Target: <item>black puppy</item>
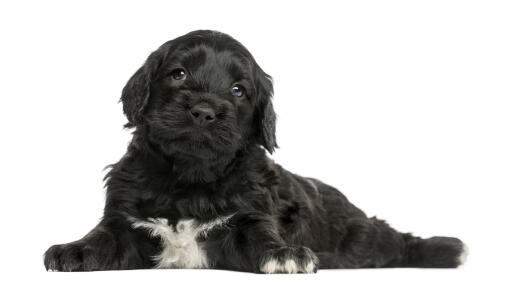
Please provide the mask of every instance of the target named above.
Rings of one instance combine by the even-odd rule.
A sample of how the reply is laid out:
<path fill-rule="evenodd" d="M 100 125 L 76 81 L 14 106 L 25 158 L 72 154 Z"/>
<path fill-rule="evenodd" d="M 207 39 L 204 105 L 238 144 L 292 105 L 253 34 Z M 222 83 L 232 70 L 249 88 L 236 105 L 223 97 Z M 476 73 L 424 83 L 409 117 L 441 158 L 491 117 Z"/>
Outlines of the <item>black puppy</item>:
<path fill-rule="evenodd" d="M 121 98 L 129 127 L 135 128 L 132 140 L 124 157 L 112 166 L 106 177 L 107 196 L 103 220 L 82 239 L 71 243 L 53 246 L 46 252 L 44 262 L 47 270 L 74 271 L 150 268 L 213 268 L 266 273 L 313 273 L 319 268 L 417 267 L 458 267 L 465 256 L 465 247 L 459 239 L 444 237 L 424 239 L 397 232 L 381 220 L 369 218 L 336 189 L 317 180 L 298 176 L 287 171 L 267 157 L 264 148 L 271 153 L 277 146 L 275 135 L 275 115 L 271 101 L 273 88 L 270 76 L 263 72 L 247 49 L 228 35 L 212 31 L 195 31 L 168 42 L 150 55 L 145 63 L 131 78 L 123 90 Z"/>

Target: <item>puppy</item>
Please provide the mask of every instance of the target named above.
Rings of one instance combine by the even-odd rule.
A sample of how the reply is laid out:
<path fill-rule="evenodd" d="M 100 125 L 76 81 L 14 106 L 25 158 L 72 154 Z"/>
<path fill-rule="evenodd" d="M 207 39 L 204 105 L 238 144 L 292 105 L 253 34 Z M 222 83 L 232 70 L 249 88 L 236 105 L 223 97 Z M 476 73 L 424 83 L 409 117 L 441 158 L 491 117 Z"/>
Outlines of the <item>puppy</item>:
<path fill-rule="evenodd" d="M 105 178 L 107 191 L 104 216 L 98 225 L 80 240 L 50 247 L 45 254 L 44 263 L 48 271 L 80 271 L 161 268 L 212 268 L 261 273 L 313 273 L 322 268 L 423 267 L 446 268 L 459 266 L 464 260 L 466 248 L 459 239 L 446 237 L 424 239 L 396 231 L 381 220 L 369 218 L 336 189 L 315 179 L 298 176 L 282 168 L 266 156 L 266 150 L 271 154 L 277 147 L 275 132 L 275 114 L 271 101 L 273 89 L 271 79 L 259 66 L 244 46 L 226 34 L 212 31 L 195 31 L 165 43 L 149 56 L 144 65 L 136 71 L 123 89 L 121 99 L 128 122 L 126 126 L 134 129 L 132 140 L 123 158 L 113 165 Z"/>

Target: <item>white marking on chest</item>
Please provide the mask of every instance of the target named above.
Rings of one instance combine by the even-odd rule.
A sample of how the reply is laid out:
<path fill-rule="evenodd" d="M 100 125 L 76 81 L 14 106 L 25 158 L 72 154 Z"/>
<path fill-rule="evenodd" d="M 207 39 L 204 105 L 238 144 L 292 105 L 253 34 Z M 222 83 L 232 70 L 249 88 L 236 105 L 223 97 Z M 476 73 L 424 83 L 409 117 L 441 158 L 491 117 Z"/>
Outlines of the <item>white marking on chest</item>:
<path fill-rule="evenodd" d="M 204 243 L 197 240 L 200 237 L 206 237 L 208 232 L 215 228 L 226 224 L 232 215 L 220 217 L 206 223 L 199 223 L 192 219 L 187 219 L 179 221 L 175 226 L 168 224 L 168 220 L 164 218 L 148 218 L 147 221 L 130 218 L 134 229 L 141 228 L 148 230 L 151 237 L 159 237 L 163 248 L 159 254 L 153 257 L 157 263 L 156 268 L 185 268 L 189 269 L 196 268 L 208 268 L 209 264 L 207 259 L 207 255 L 203 247 Z"/>

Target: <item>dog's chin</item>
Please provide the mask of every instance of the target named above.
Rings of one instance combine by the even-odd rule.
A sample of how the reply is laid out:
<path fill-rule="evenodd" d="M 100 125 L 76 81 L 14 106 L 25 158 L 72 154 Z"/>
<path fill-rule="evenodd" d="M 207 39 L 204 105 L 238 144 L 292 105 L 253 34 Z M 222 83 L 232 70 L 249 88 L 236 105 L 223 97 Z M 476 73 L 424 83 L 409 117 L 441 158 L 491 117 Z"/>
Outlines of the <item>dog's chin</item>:
<path fill-rule="evenodd" d="M 229 156 L 235 154 L 239 146 L 234 137 L 220 139 L 211 133 L 203 131 L 196 131 L 190 132 L 177 134 L 176 132 L 169 132 L 167 137 L 159 137 L 157 142 L 165 154 L 182 158 L 202 159 L 203 160 L 220 158 L 224 156 Z"/>
<path fill-rule="evenodd" d="M 214 126 L 208 127 L 201 127 L 193 125 L 181 120 L 179 124 L 177 121 L 168 122 L 158 121 L 150 121 L 146 131 L 149 139 L 164 155 L 172 157 L 205 160 L 218 160 L 221 158 L 227 158 L 231 157 L 239 150 L 243 143 L 243 139 L 242 134 L 237 126 L 226 123 L 220 123 Z"/>
<path fill-rule="evenodd" d="M 186 156 L 194 158 L 207 159 L 214 158 L 219 152 L 223 151 L 223 148 L 214 146 L 212 143 L 212 140 L 202 137 L 196 137 L 192 138 L 178 138 L 173 141 L 169 144 L 172 150 L 174 150 L 182 156 Z"/>

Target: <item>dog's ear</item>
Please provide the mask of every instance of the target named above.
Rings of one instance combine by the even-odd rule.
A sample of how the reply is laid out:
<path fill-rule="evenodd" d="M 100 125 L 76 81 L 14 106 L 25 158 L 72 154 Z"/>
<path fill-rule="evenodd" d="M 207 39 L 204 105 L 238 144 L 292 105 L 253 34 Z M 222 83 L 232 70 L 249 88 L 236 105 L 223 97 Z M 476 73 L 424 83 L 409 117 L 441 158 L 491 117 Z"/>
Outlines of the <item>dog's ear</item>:
<path fill-rule="evenodd" d="M 258 141 L 268 152 L 273 153 L 278 146 L 276 140 L 276 116 L 271 99 L 273 95 L 273 89 L 272 78 L 267 74 L 257 65 L 255 65 L 255 74 L 257 97 L 259 101 L 259 105 L 257 108 L 256 124 L 258 132 Z"/>
<path fill-rule="evenodd" d="M 150 96 L 151 83 L 163 61 L 164 56 L 161 52 L 161 47 L 159 50 L 152 53 L 148 58 L 142 67 L 141 66 L 128 81 L 123 89 L 120 101 L 123 103 L 123 110 L 128 120 L 126 127 L 132 127 L 136 126 L 142 122 L 142 115 L 143 111 L 146 106 Z"/>

